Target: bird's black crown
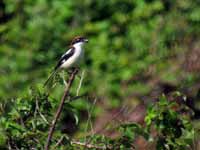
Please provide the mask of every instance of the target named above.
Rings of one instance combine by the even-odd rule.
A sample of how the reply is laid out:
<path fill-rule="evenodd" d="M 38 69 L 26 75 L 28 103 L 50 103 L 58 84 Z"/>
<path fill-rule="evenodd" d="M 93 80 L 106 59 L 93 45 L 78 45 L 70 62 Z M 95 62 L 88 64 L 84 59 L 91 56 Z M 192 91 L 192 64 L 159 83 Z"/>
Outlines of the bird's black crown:
<path fill-rule="evenodd" d="M 71 44 L 73 45 L 80 42 L 88 42 L 88 39 L 82 36 L 77 36 L 79 37 L 75 37 L 72 41 Z"/>

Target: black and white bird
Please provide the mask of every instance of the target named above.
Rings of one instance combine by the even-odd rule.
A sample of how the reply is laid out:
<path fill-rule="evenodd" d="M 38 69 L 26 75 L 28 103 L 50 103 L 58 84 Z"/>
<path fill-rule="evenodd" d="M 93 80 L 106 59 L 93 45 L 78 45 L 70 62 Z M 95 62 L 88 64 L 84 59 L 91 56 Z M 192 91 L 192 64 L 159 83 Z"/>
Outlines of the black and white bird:
<path fill-rule="evenodd" d="M 82 36 L 77 36 L 79 37 L 75 37 L 72 41 L 70 47 L 68 51 L 62 55 L 57 64 L 54 68 L 53 72 L 51 74 L 47 80 L 44 84 L 44 87 L 50 80 L 51 79 L 52 79 L 57 72 L 58 70 L 63 69 L 69 69 L 78 67 L 84 55 L 84 51 L 83 46 L 87 41 L 88 43 L 88 39 Z"/>

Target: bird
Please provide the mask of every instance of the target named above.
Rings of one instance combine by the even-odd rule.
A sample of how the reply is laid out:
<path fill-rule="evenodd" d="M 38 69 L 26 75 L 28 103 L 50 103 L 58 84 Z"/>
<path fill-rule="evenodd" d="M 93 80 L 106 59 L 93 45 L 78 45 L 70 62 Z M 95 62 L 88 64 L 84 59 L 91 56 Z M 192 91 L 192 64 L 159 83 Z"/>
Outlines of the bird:
<path fill-rule="evenodd" d="M 50 80 L 54 77 L 59 70 L 69 70 L 75 68 L 77 68 L 79 65 L 84 56 L 84 52 L 83 45 L 88 42 L 88 39 L 83 36 L 77 36 L 72 40 L 68 50 L 61 56 L 53 70 L 48 78 L 44 84 L 44 86 L 46 86 Z M 65 80 L 64 81 L 65 83 Z"/>

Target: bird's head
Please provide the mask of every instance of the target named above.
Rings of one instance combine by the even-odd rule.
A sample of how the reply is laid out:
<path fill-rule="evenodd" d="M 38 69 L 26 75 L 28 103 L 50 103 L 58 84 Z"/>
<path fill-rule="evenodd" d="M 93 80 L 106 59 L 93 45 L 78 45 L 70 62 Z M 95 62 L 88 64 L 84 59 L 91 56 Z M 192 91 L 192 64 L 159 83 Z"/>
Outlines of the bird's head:
<path fill-rule="evenodd" d="M 71 45 L 75 46 L 76 45 L 80 45 L 80 46 L 89 41 L 88 40 L 88 39 L 82 36 L 78 36 L 76 37 L 72 40 Z"/>

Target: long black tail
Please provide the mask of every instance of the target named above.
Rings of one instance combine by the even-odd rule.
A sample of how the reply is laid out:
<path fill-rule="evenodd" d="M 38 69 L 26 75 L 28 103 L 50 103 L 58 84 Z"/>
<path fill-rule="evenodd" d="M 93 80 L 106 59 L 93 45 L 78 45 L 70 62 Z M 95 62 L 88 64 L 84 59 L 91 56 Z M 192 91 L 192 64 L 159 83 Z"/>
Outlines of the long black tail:
<path fill-rule="evenodd" d="M 57 71 L 58 70 L 54 70 L 45 82 L 44 84 L 44 88 L 52 78 L 56 75 Z"/>

